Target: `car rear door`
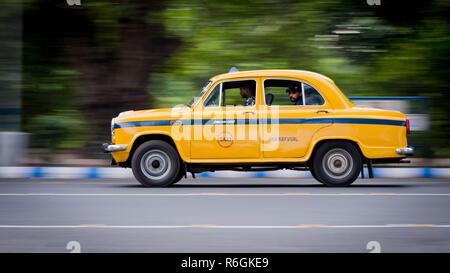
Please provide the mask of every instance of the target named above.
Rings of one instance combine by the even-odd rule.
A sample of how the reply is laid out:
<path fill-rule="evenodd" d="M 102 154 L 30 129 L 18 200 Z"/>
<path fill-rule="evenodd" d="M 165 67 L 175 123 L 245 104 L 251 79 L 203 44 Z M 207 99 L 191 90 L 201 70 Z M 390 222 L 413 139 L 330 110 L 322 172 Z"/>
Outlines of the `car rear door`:
<path fill-rule="evenodd" d="M 304 157 L 311 143 L 313 135 L 322 128 L 331 125 L 332 119 L 328 118 L 332 110 L 330 105 L 320 93 L 319 91 L 310 84 L 303 81 L 285 78 L 266 78 L 263 82 L 264 96 L 265 100 L 261 108 L 260 116 L 261 122 L 261 146 L 264 158 L 299 158 Z M 297 105 L 289 99 L 289 93 L 285 91 L 292 85 L 296 85 L 300 87 L 302 94 L 301 105 Z M 266 100 L 273 96 L 273 100 L 271 104 Z"/>

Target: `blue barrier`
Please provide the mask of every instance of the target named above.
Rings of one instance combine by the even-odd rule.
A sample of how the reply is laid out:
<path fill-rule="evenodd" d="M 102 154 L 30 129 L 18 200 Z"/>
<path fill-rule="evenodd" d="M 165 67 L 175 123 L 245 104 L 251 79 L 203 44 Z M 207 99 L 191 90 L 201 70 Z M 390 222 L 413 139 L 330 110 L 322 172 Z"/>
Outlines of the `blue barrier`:
<path fill-rule="evenodd" d="M 131 169 L 111 167 L 86 168 L 82 167 L 0 167 L 0 178 L 49 178 L 72 179 L 101 178 L 109 178 L 114 179 L 118 178 L 125 179 L 134 179 Z M 373 168 L 375 178 L 450 178 L 450 168 Z M 312 178 L 310 172 L 306 171 L 279 170 L 277 171 L 239 172 L 231 171 L 225 171 L 207 172 L 196 174 L 196 177 L 210 178 Z M 368 171 L 365 167 L 365 177 L 368 177 Z"/>

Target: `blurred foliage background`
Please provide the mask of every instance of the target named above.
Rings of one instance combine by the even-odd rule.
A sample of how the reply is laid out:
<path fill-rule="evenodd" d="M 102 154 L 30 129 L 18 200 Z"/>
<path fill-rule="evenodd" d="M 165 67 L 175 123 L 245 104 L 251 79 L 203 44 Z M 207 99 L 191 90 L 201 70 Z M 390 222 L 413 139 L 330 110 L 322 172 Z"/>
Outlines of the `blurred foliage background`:
<path fill-rule="evenodd" d="M 211 76 L 227 72 L 233 65 L 240 70 L 269 69 L 295 69 L 315 71 L 332 78 L 347 96 L 428 96 L 432 98 L 432 130 L 419 136 L 426 139 L 427 153 L 421 156 L 439 157 L 450 156 L 449 81 L 449 17 L 450 1 L 443 0 L 421 1 L 380 1 L 380 5 L 369 5 L 367 0 L 300 1 L 282 0 L 237 1 L 233 0 L 173 0 L 161 1 L 139 0 L 108 1 L 102 0 L 81 0 L 79 5 L 69 6 L 65 0 L 16 0 L 22 3 L 23 33 L 22 42 L 22 130 L 32 133 L 32 147 L 45 149 L 50 156 L 57 150 L 65 149 L 89 158 L 104 158 L 99 151 L 100 144 L 110 140 L 110 119 L 122 111 L 174 106 L 189 102 Z"/>

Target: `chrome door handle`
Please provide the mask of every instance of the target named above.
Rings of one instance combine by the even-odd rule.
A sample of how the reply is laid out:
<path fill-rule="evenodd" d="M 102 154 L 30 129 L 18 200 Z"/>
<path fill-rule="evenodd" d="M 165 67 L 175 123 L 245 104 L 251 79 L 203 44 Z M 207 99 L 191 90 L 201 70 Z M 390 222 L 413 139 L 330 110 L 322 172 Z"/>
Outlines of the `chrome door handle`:
<path fill-rule="evenodd" d="M 326 110 L 320 110 L 315 112 L 317 114 L 318 114 L 322 112 L 323 113 L 329 114 L 328 113 L 330 112 Z"/>
<path fill-rule="evenodd" d="M 245 115 L 246 114 L 253 114 L 253 115 L 257 113 L 253 111 L 245 111 L 241 113 Z"/>

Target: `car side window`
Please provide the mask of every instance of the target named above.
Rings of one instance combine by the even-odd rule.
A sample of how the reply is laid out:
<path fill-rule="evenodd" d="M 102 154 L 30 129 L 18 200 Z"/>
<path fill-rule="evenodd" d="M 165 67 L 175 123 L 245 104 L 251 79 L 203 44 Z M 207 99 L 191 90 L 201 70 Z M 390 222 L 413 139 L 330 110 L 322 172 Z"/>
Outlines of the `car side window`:
<path fill-rule="evenodd" d="M 256 80 L 241 80 L 239 81 L 229 81 L 220 83 L 216 85 L 207 98 L 204 102 L 204 107 L 214 107 L 237 106 L 254 106 L 256 103 Z"/>
<path fill-rule="evenodd" d="M 318 91 L 308 84 L 304 83 L 303 82 L 303 87 L 305 99 L 305 105 L 315 105 L 319 106 L 325 104 L 325 101 Z"/>
<path fill-rule="evenodd" d="M 264 81 L 265 99 L 266 105 L 287 106 L 292 106 L 296 105 L 299 106 L 303 105 L 303 94 L 302 89 L 301 82 L 292 80 L 276 79 L 268 79 Z"/>
<path fill-rule="evenodd" d="M 264 82 L 265 101 L 266 105 L 281 106 L 317 106 L 324 105 L 325 101 L 321 94 L 312 86 L 304 82 L 294 80 L 278 79 L 266 79 Z"/>
<path fill-rule="evenodd" d="M 221 93 L 222 83 L 218 84 L 217 84 L 206 99 L 204 103 L 204 106 L 207 107 L 219 107 L 220 105 Z"/>

